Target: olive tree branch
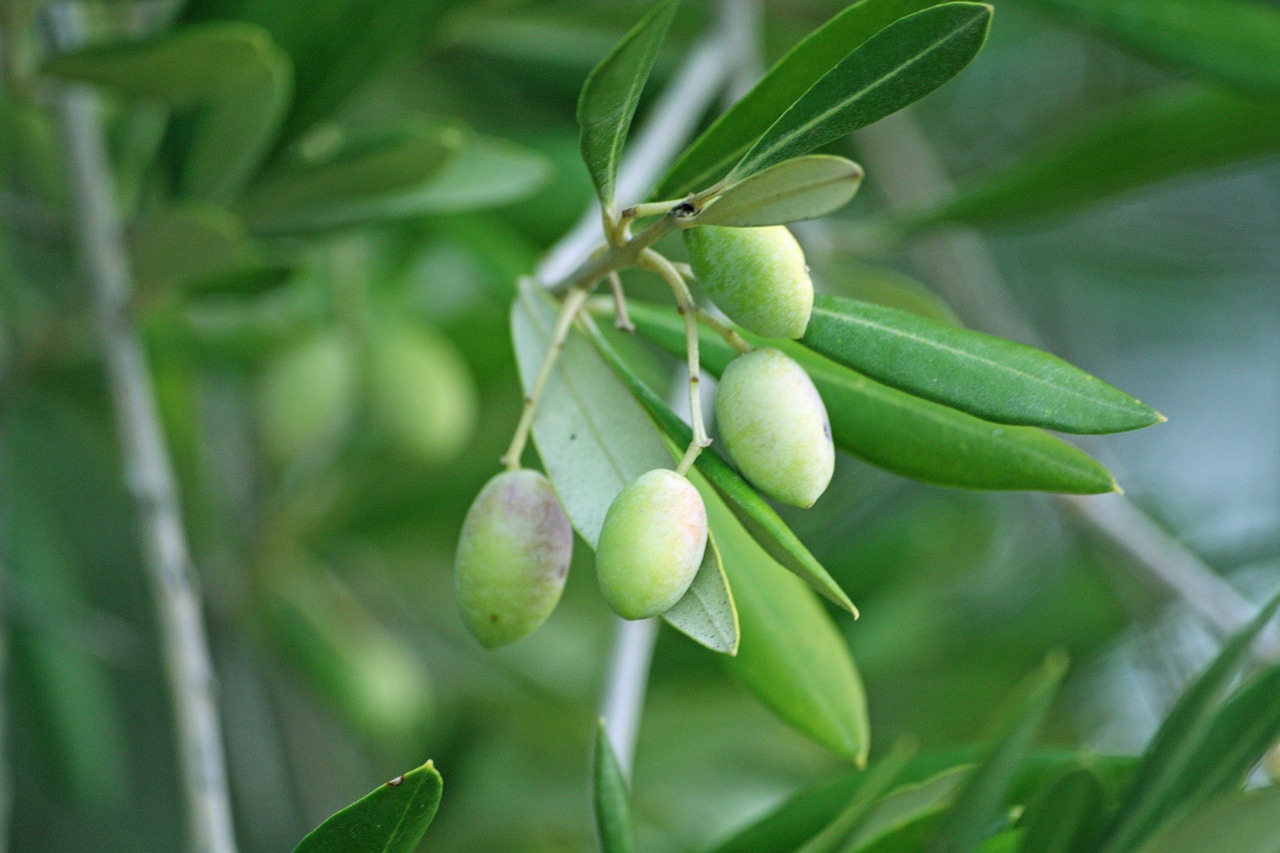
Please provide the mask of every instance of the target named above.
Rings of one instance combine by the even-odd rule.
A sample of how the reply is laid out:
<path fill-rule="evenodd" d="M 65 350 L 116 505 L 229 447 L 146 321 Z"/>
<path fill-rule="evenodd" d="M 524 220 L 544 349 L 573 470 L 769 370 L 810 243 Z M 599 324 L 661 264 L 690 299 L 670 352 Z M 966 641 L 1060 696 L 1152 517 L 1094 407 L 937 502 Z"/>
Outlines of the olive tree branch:
<path fill-rule="evenodd" d="M 161 642 L 176 728 L 191 849 L 203 853 L 233 853 L 235 846 L 213 673 L 198 592 L 182 518 L 175 475 L 166 448 L 153 382 L 147 365 L 142 342 L 130 315 L 132 279 L 96 95 L 86 88 L 69 86 L 57 90 L 55 104 L 73 196 L 75 239 L 82 269 L 88 280 L 113 403 L 127 484 L 134 500 L 145 563 L 158 615 Z M 58 49 L 71 49 L 82 43 L 84 31 L 80 8 L 68 2 L 49 5 L 45 20 L 51 41 Z"/>

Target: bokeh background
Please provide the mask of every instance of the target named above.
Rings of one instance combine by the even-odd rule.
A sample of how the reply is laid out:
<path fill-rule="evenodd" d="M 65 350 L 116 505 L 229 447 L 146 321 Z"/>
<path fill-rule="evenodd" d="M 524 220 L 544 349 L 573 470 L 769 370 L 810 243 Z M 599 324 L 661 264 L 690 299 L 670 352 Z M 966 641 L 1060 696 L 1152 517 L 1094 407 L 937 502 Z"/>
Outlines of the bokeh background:
<path fill-rule="evenodd" d="M 275 157 L 329 149 L 376 127 L 454 132 L 471 160 L 431 206 L 300 230 L 238 225 L 178 203 L 186 117 L 115 96 L 104 99 L 113 159 L 138 274 L 137 314 L 160 399 L 206 605 L 240 841 L 245 852 L 286 850 L 329 813 L 430 756 L 445 777 L 444 801 L 425 848 L 454 851 L 593 850 L 588 784 L 589 747 L 612 630 L 581 542 L 558 612 L 533 637 L 491 653 L 466 634 L 452 602 L 451 560 L 463 514 L 507 443 L 521 400 L 507 329 L 514 281 L 578 220 L 592 193 L 578 154 L 574 107 L 583 76 L 647 6 L 637 2 L 429 2 L 391 37 L 360 17 L 358 2 L 89 3 L 90 41 L 224 17 L 262 24 L 296 65 L 298 98 Z M 12 851 L 182 849 L 181 790 L 155 623 L 88 298 L 70 243 L 67 181 L 46 85 L 31 80 L 46 51 L 32 2 L 7 0 L 0 25 L 9 74 L 0 93 L 0 247 L 3 608 L 7 840 Z M 832 220 L 799 228 L 819 288 L 838 294 L 904 293 L 867 264 L 912 277 L 979 328 L 1025 318 L 1015 331 L 1161 409 L 1167 425 L 1088 442 L 1137 505 L 1254 601 L 1280 579 L 1280 160 L 1273 156 L 1181 178 L 1062 214 L 962 236 L 991 262 L 985 295 L 964 291 L 964 272 L 924 266 L 914 245 L 878 251 L 864 225 L 892 206 L 873 157 L 902 125 L 842 148 L 869 167 L 862 195 Z M 844 457 L 833 486 L 813 510 L 785 515 L 862 610 L 860 621 L 837 617 L 867 683 L 876 754 L 907 733 L 927 748 L 957 747 L 980 738 L 1006 693 L 1053 648 L 1067 649 L 1073 664 L 1048 739 L 1107 752 L 1137 752 L 1186 679 L 1217 645 L 1193 603 L 1169 596 L 1127 553 L 1048 495 L 978 494 L 918 485 Z M 664 626 L 658 644 L 635 765 L 634 798 L 645 851 L 688 850 L 710 842 L 791 792 L 848 768 L 770 715 L 709 653 Z M 958 185 L 971 184 L 1044 138 L 1171 79 L 1170 74 L 1011 0 L 1000 0 L 990 46 L 961 77 L 911 110 L 911 120 Z M 790 0 L 761 4 L 760 49 L 769 62 L 844 4 Z M 659 91 L 716 11 L 688 1 L 657 64 L 651 91 Z M 634 293 L 657 297 L 653 284 L 634 278 Z"/>

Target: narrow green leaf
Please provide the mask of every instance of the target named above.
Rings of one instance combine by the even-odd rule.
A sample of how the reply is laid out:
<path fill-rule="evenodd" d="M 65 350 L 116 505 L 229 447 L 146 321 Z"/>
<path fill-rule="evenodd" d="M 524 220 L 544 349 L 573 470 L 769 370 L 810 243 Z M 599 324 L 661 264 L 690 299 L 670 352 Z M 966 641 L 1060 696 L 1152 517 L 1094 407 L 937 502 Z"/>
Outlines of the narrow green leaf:
<path fill-rule="evenodd" d="M 975 57 L 985 43 L 993 8 L 974 3 L 948 3 L 918 12 L 894 23 L 862 45 L 822 77 L 771 126 L 732 170 L 729 177 L 740 179 L 788 159 L 805 154 L 899 110 L 924 97 L 959 73 Z"/>
<path fill-rule="evenodd" d="M 769 504 L 727 463 L 712 450 L 706 450 L 699 456 L 695 467 L 715 488 L 741 523 L 769 555 L 840 607 L 856 614 L 857 610 L 844 592 Z M 626 364 L 591 323 L 587 328 L 593 342 L 603 358 L 624 381 L 638 401 L 678 447 L 687 447 L 692 438 L 692 431 Z"/>
<path fill-rule="evenodd" d="M 628 788 L 609 739 L 604 719 L 597 722 L 594 752 L 592 789 L 596 826 L 603 853 L 634 853 L 636 845 L 628 801 Z"/>
<path fill-rule="evenodd" d="M 837 257 L 824 271 L 823 280 L 834 289 L 849 297 L 900 310 L 953 325 L 962 325 L 958 317 L 946 302 L 919 281 L 892 269 L 870 265 Z"/>
<path fill-rule="evenodd" d="M 998 423 L 1040 426 L 1075 433 L 1109 433 L 1141 428 L 1164 420 L 1161 415 L 1123 392 L 1048 353 L 1023 344 L 925 318 L 907 312 L 840 297 L 818 295 L 803 341 L 805 346 L 888 385 Z"/>
<path fill-rule="evenodd" d="M 720 552 L 713 533 L 709 538 L 702 563 L 687 592 L 674 606 L 662 614 L 664 620 L 687 636 L 711 650 L 728 655 L 736 655 L 739 642 L 739 627 L 737 611 L 724 569 Z"/>
<path fill-rule="evenodd" d="M 974 770 L 973 766 L 968 764 L 939 772 L 916 783 L 899 788 L 878 802 L 865 822 L 858 830 L 845 849 L 849 853 L 855 851 L 896 849 L 917 851 L 921 849 L 941 816 Z M 913 839 L 911 843 L 902 845 L 903 838 Z"/>
<path fill-rule="evenodd" d="M 545 388 L 533 425 L 533 438 L 545 468 L 577 532 L 594 549 L 608 507 L 623 488 L 648 470 L 672 467 L 671 456 L 661 436 L 637 401 L 581 333 L 573 329 Z M 512 310 L 512 338 L 521 379 L 526 392 L 532 385 L 550 341 L 558 305 L 531 280 L 523 280 Z"/>
<path fill-rule="evenodd" d="M 1085 768 L 1077 768 L 1066 773 L 1044 791 L 1027 809 L 1021 822 L 1025 829 L 1019 848 L 1020 853 L 1087 853 L 1102 821 L 1102 811 L 1104 804 L 1104 791 L 1101 783 L 1093 772 Z"/>
<path fill-rule="evenodd" d="M 750 227 L 774 225 L 821 217 L 844 206 L 855 195 L 863 176 L 863 170 L 857 164 L 843 158 L 825 155 L 811 155 L 782 162 L 730 186 L 695 215 L 682 221 L 684 226 L 711 225 Z"/>
<path fill-rule="evenodd" d="M 288 55 L 273 46 L 252 69 L 246 69 L 244 80 L 231 91 L 212 98 L 195 117 L 181 177 L 183 189 L 186 194 L 225 205 L 233 203 L 258 170 L 275 141 L 293 94 L 293 67 Z"/>
<path fill-rule="evenodd" d="M 728 172 L 775 120 L 837 63 L 878 32 L 900 18 L 938 4 L 941 0 L 857 0 L 808 35 L 777 62 L 749 92 L 725 112 L 684 151 L 655 191 L 654 198 L 675 198 L 707 187 Z"/>
<path fill-rule="evenodd" d="M 1022 687 L 987 756 L 967 778 L 925 849 L 929 853 L 963 853 L 977 849 L 1003 813 L 1006 793 L 1012 785 L 1020 765 L 1040 729 L 1066 669 L 1066 659 L 1054 655 Z"/>
<path fill-rule="evenodd" d="M 92 47 L 54 57 L 43 66 L 42 73 L 60 79 L 110 88 L 128 97 L 159 100 L 171 106 L 188 106 L 208 98 L 228 94 L 240 88 L 271 61 L 276 49 L 266 31 L 254 25 L 237 22 L 218 22 L 186 26 L 171 33 L 136 41 Z"/>
<path fill-rule="evenodd" d="M 608 210 L 614 207 L 615 182 L 618 164 L 639 99 L 676 8 L 676 0 L 662 0 L 645 15 L 592 71 L 585 82 L 578 102 L 577 117 L 581 129 L 580 142 L 581 152 L 603 206 Z"/>
<path fill-rule="evenodd" d="M 1280 150 L 1280 104 L 1212 90 L 1178 86 L 1145 94 L 1117 105 L 1084 125 L 1054 135 L 1029 148 L 1008 165 L 997 169 L 938 207 L 910 215 L 896 225 L 909 233 L 947 220 L 991 226 L 1033 217 L 1061 214 L 1171 178 L 1252 159 Z"/>
<path fill-rule="evenodd" d="M 443 785 L 441 776 L 429 760 L 424 766 L 389 781 L 356 802 L 333 815 L 302 839 L 293 853 L 413 853 L 439 808 Z"/>
<path fill-rule="evenodd" d="M 277 233 L 344 227 L 400 217 L 406 213 L 398 201 L 418 189 L 440 169 L 461 143 L 461 134 L 453 128 L 416 123 L 351 142 L 321 162 L 292 165 L 268 176 L 251 190 L 239 208 L 254 232 Z"/>
<path fill-rule="evenodd" d="M 550 166 L 547 160 L 535 151 L 500 138 L 467 132 L 458 149 L 424 185 L 398 202 L 399 207 L 419 215 L 456 213 L 511 203 L 520 200 L 541 188 L 550 176 Z"/>
<path fill-rule="evenodd" d="M 864 764 L 869 746 L 869 725 L 862 683 L 847 645 L 829 616 L 810 589 L 775 563 L 752 539 L 717 495 L 704 484 L 700 490 L 707 505 L 710 524 L 719 544 L 739 615 L 741 639 L 737 656 L 722 660 L 774 713 L 839 756 L 857 764 Z"/>
<path fill-rule="evenodd" d="M 1081 26 L 1176 69 L 1194 69 L 1209 78 L 1273 97 L 1280 97 L 1280 6 L 1256 0 L 1031 0 L 1069 23 Z"/>
<path fill-rule="evenodd" d="M 963 488 L 990 490 L 1029 490 L 1089 494 L 1117 491 L 1117 485 L 1107 470 L 1081 451 L 1055 437 L 1034 428 L 998 425 L 885 386 L 799 346 L 769 341 L 798 360 L 813 379 L 827 407 L 835 442 L 840 448 L 889 471 L 924 482 Z M 631 318 L 644 335 L 679 356 L 685 352 L 682 324 L 650 306 L 631 302 Z M 718 337 L 704 330 L 700 336 L 703 367 L 718 376 L 736 353 Z"/>
<path fill-rule="evenodd" d="M 1251 794 L 1223 797 L 1169 825 L 1136 848 L 1137 853 L 1205 853 L 1209 851 L 1247 851 L 1259 853 L 1280 850 L 1280 786 L 1274 786 Z"/>
<path fill-rule="evenodd" d="M 285 285 L 297 271 L 294 267 L 280 264 L 254 265 L 192 279 L 184 285 L 184 293 L 190 299 L 217 298 L 250 298 L 273 291 Z"/>
<path fill-rule="evenodd" d="M 1168 796 L 1194 758 L 1199 744 L 1210 726 L 1219 702 L 1230 681 L 1246 658 L 1256 638 L 1271 620 L 1280 606 L 1280 594 L 1264 605 L 1247 626 L 1227 642 L 1217 657 L 1185 692 L 1160 727 L 1143 757 L 1117 813 L 1108 828 L 1104 850 L 1113 853 L 1131 850 L 1169 810 Z"/>
<path fill-rule="evenodd" d="M 865 771 L 867 777 L 844 808 L 835 819 L 797 849 L 796 853 L 840 853 L 854 834 L 867 822 L 868 816 L 880 798 L 902 774 L 915 750 L 914 746 L 899 743 L 889 755 Z"/>
<path fill-rule="evenodd" d="M 205 204 L 187 203 L 160 211 L 138 223 L 131 234 L 130 248 L 135 274 L 140 288 L 147 291 L 159 291 L 230 271 L 244 260 L 247 249 L 247 240 L 243 223 L 224 209 Z"/>

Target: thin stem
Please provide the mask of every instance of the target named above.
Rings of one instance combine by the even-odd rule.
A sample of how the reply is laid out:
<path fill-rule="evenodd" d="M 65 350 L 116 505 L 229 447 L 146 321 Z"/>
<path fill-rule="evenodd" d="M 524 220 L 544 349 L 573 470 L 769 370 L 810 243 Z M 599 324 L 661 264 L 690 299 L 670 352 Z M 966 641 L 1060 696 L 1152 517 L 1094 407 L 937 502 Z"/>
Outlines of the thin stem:
<path fill-rule="evenodd" d="M 572 288 L 593 284 L 610 273 L 636 266 L 642 253 L 665 236 L 679 228 L 674 215 L 667 215 L 653 223 L 634 236 L 624 242 L 611 245 L 603 251 L 592 255 L 575 270 L 556 283 L 549 285 L 549 291 L 557 294 L 565 292 Z"/>
<path fill-rule="evenodd" d="M 622 217 L 629 219 L 635 219 L 665 215 L 673 208 L 686 201 L 683 199 L 641 203 L 625 209 L 621 213 Z"/>
<path fill-rule="evenodd" d="M 584 287 L 576 287 L 569 292 L 562 305 L 546 352 L 535 379 L 524 401 L 523 411 L 508 449 L 501 459 L 502 464 L 509 470 L 520 469 L 520 462 L 536 412 L 537 406 L 552 371 L 565 345 L 570 327 L 587 299 L 590 291 Z"/>
<path fill-rule="evenodd" d="M 636 329 L 628 314 L 625 295 L 621 279 L 617 272 L 612 272 L 609 276 L 610 287 L 613 299 L 615 314 L 615 325 L 619 330 L 629 333 L 634 333 Z"/>
<path fill-rule="evenodd" d="M 175 723 L 189 830 L 189 848 L 200 853 L 231 853 L 235 850 L 219 716 L 214 694 L 214 677 L 173 469 L 166 449 L 155 394 L 142 343 L 129 314 L 132 279 L 96 98 L 87 88 L 67 87 L 57 97 L 56 106 L 73 194 L 77 248 L 92 291 L 95 314 L 116 415 L 126 476 L 138 515 L 143 553 L 156 607 Z M 65 50 L 79 45 L 84 34 L 78 8 L 69 4 L 49 5 L 47 22 L 54 44 Z"/>
<path fill-rule="evenodd" d="M 704 309 L 698 308 L 696 314 L 697 320 L 720 336 L 739 354 L 746 354 L 752 351 L 752 346 L 731 327 Z"/>
<path fill-rule="evenodd" d="M 639 259 L 640 267 L 662 275 L 672 289 L 679 311 L 684 318 L 686 331 L 686 346 L 689 374 L 689 393 L 692 440 L 677 469 L 677 473 L 686 474 L 701 451 L 712 443 L 707 433 L 701 407 L 699 342 L 697 323 L 698 308 L 685 282 L 678 272 L 665 257 L 651 250 L 646 250 Z"/>

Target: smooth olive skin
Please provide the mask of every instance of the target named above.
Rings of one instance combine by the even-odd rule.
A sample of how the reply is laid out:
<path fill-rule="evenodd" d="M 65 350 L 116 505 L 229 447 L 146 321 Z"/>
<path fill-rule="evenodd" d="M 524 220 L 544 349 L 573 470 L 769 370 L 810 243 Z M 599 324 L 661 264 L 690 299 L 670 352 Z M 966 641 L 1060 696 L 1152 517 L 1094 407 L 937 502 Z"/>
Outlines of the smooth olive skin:
<path fill-rule="evenodd" d="M 712 300 L 732 320 L 747 330 L 766 337 L 797 339 L 804 335 L 813 306 L 814 291 L 801 248 L 786 226 L 740 227 L 701 226 L 684 231 L 690 264 Z"/>
<path fill-rule="evenodd" d="M 776 349 L 763 348 L 735 358 L 723 372 L 715 400 L 718 426 L 728 453 L 743 474 L 757 489 L 780 502 L 799 507 L 811 507 L 827 488 L 834 472 L 834 448 L 826 409 L 811 379 L 795 361 Z"/>
<path fill-rule="evenodd" d="M 674 606 L 688 589 L 702 561 L 708 537 L 708 526 L 705 505 L 698 491 L 685 477 L 670 470 L 656 469 L 642 475 L 620 492 L 606 513 L 597 548 L 597 574 L 602 593 L 611 608 L 625 619 L 637 620 L 659 615 Z"/>
<path fill-rule="evenodd" d="M 547 477 L 534 470 L 518 470 L 499 473 L 486 484 L 470 507 L 461 531 L 456 558 L 456 598 L 464 622 L 473 635 L 488 649 L 504 645 L 528 635 L 545 621 L 560 600 L 572 553 L 572 527 Z"/>

